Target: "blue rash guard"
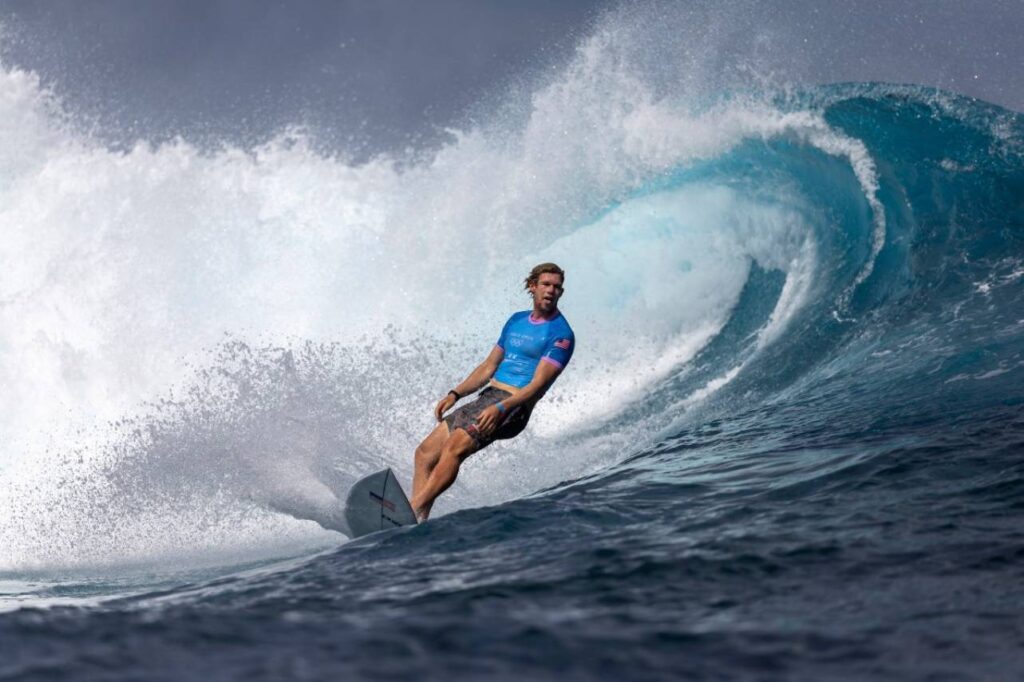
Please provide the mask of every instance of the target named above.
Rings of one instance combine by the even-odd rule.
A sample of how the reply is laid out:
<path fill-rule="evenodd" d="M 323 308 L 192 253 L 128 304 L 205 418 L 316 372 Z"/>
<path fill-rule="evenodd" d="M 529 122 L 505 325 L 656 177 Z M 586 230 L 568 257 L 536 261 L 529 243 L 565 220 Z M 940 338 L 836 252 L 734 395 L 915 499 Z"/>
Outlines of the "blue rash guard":
<path fill-rule="evenodd" d="M 520 388 L 525 386 L 532 380 L 539 361 L 548 362 L 561 369 L 567 365 L 574 351 L 574 332 L 560 312 L 551 320 L 532 320 L 532 311 L 528 310 L 513 314 L 505 324 L 496 345 L 504 351 L 504 358 L 493 377 L 497 381 Z"/>

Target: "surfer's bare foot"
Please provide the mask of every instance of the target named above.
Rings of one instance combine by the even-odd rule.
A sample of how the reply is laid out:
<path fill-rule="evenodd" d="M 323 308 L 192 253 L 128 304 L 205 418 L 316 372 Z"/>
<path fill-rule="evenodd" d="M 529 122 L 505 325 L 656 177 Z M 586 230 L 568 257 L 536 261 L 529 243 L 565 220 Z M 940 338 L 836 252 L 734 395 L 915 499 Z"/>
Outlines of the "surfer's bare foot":
<path fill-rule="evenodd" d="M 420 508 L 414 508 L 414 514 L 418 523 L 421 523 L 427 520 L 428 516 L 428 512 Z"/>

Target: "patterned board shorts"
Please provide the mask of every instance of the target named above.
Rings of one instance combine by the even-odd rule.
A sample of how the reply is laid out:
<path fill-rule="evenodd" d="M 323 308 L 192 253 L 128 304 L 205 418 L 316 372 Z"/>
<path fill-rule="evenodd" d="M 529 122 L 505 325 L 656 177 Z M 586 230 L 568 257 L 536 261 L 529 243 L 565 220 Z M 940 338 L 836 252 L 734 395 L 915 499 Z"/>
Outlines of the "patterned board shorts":
<path fill-rule="evenodd" d="M 512 396 L 512 394 L 503 390 L 488 386 L 478 393 L 475 400 L 457 409 L 444 418 L 451 432 L 462 427 L 473 439 L 479 448 L 485 447 L 495 440 L 515 438 L 526 426 L 532 411 L 531 407 L 520 405 L 508 411 L 498 427 L 487 437 L 480 435 L 476 426 L 476 422 L 481 412 L 488 407 Z"/>

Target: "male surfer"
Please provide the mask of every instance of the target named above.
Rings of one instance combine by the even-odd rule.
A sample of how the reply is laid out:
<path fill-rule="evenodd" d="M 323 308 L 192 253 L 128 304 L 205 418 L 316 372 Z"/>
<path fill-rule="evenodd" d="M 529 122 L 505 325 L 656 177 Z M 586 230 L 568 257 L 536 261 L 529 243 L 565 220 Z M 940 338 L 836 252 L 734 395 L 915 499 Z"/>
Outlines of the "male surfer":
<path fill-rule="evenodd" d="M 558 302 L 563 293 L 564 271 L 555 263 L 543 263 L 533 268 L 525 281 L 525 288 L 532 296 L 533 310 L 517 312 L 508 319 L 495 346 L 485 360 L 436 404 L 434 414 L 439 423 L 417 448 L 411 505 L 419 522 L 428 519 L 434 500 L 455 481 L 461 464 L 467 457 L 498 439 L 512 439 L 525 428 L 534 405 L 541 398 L 570 360 L 574 349 L 574 333 L 558 308 Z M 486 386 L 473 401 L 445 416 L 460 399 Z"/>

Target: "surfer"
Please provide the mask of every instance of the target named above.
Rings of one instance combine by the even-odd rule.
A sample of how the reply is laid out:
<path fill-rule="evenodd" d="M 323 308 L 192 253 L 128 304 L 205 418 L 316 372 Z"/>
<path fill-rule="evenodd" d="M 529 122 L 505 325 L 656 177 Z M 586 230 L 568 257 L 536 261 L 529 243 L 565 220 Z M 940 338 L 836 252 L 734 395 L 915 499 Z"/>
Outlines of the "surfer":
<path fill-rule="evenodd" d="M 574 333 L 558 308 L 558 302 L 563 293 L 564 271 L 555 263 L 543 263 L 533 268 L 525 280 L 525 288 L 532 297 L 533 309 L 515 313 L 508 319 L 495 346 L 484 361 L 435 405 L 434 415 L 439 423 L 415 450 L 415 469 L 411 504 L 419 522 L 428 519 L 434 500 L 454 482 L 463 461 L 495 440 L 514 438 L 525 428 L 533 408 L 569 362 L 574 350 Z M 474 400 L 445 416 L 458 401 L 482 389 Z"/>

